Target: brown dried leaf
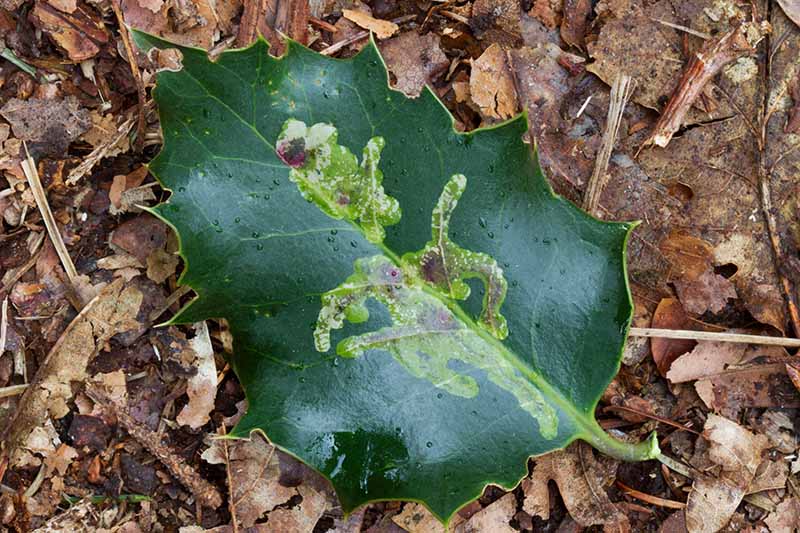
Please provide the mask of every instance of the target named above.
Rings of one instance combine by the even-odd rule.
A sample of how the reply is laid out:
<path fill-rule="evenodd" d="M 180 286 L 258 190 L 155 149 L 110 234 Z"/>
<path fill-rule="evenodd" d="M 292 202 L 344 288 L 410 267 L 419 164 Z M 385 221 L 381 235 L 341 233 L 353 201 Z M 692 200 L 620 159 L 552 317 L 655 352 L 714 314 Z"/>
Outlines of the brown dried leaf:
<path fill-rule="evenodd" d="M 469 24 L 475 36 L 484 41 L 491 43 L 495 43 L 511 47 L 518 46 L 522 40 L 522 34 L 521 23 L 522 13 L 520 2 L 516 0 L 476 0 L 472 6 L 472 15 L 469 20 Z"/>
<path fill-rule="evenodd" d="M 588 23 L 588 19 L 592 9 L 592 4 L 591 0 L 564 0 L 564 4 L 563 8 L 564 12 L 560 30 L 560 34 L 562 38 L 567 44 L 579 48 L 583 48 Z"/>
<path fill-rule="evenodd" d="M 655 337 L 650 339 L 652 355 L 660 374 L 665 377 L 674 361 L 680 356 L 692 350 L 696 344 L 696 340 L 670 339 Z M 679 301 L 673 298 L 664 298 L 659 303 L 653 315 L 651 327 L 661 329 L 687 329 L 691 328 L 691 323 Z"/>
<path fill-rule="evenodd" d="M 699 341 L 692 351 L 681 356 L 673 362 L 666 376 L 673 383 L 680 383 L 699 379 L 722 372 L 730 365 L 740 362 L 744 356 L 747 345 L 737 343 L 705 341 Z"/>
<path fill-rule="evenodd" d="M 787 497 L 784 501 L 777 505 L 775 509 L 768 517 L 764 519 L 764 523 L 769 527 L 770 533 L 797 533 L 797 524 L 800 524 L 800 500 L 796 497 Z"/>
<path fill-rule="evenodd" d="M 68 96 L 62 99 L 52 100 L 33 98 L 24 101 L 13 97 L 0 108 L 0 114 L 11 124 L 12 132 L 17 139 L 27 141 L 29 150 L 41 155 L 64 156 L 69 145 L 92 126 L 89 112 L 81 107 L 77 97 Z"/>
<path fill-rule="evenodd" d="M 516 512 L 517 503 L 516 496 L 512 493 L 508 493 L 473 515 L 465 522 L 454 527 L 455 533 L 479 533 L 483 532 L 502 533 L 516 533 L 516 529 L 510 526 L 510 522 Z"/>
<path fill-rule="evenodd" d="M 762 453 L 768 446 L 768 439 L 762 435 L 755 435 L 741 426 L 725 418 L 711 414 L 705 424 L 704 435 L 708 442 L 708 456 L 713 463 L 721 467 L 720 475 L 701 474 L 695 480 L 687 501 L 686 516 L 687 529 L 693 533 L 713 533 L 720 530 L 729 521 L 751 484 L 762 461 Z"/>
<path fill-rule="evenodd" d="M 606 490 L 615 477 L 618 463 L 608 458 L 595 459 L 589 446 L 581 442 L 575 442 L 564 450 L 553 452 L 537 458 L 531 478 L 523 480 L 523 491 L 526 495 L 522 510 L 533 516 L 540 516 L 546 520 L 550 516 L 549 503 L 548 481 L 553 480 L 557 485 L 570 516 L 582 526 L 587 527 L 597 524 L 603 524 L 621 531 L 630 531 L 630 525 L 626 516 L 620 512 L 607 495 Z"/>
<path fill-rule="evenodd" d="M 87 364 L 103 347 L 110 338 L 118 333 L 135 329 L 140 327 L 136 317 L 143 299 L 142 292 L 132 287 L 126 287 L 121 280 L 116 280 L 107 286 L 96 298 L 89 302 L 67 328 L 53 347 L 38 371 L 34 380 L 23 395 L 14 418 L 6 430 L 4 438 L 8 445 L 7 452 L 13 459 L 16 450 L 33 429 L 45 423 L 49 417 L 61 418 L 69 412 L 66 402 L 73 397 L 72 382 L 85 382 Z"/>
<path fill-rule="evenodd" d="M 518 103 L 513 77 L 509 68 L 507 54 L 498 44 L 492 44 L 480 57 L 472 62 L 472 68 L 470 78 L 470 94 L 473 101 L 478 107 L 482 116 L 486 119 L 502 120 L 510 118 L 517 113 Z"/>
<path fill-rule="evenodd" d="M 207 423 L 210 419 L 210 414 L 214 409 L 214 405 L 217 389 L 217 380 L 213 349 L 206 322 L 202 321 L 194 325 L 195 337 L 189 341 L 189 348 L 193 353 L 195 358 L 191 365 L 196 369 L 196 373 L 189 378 L 187 388 L 189 400 L 176 417 L 176 421 L 181 425 L 187 425 L 193 429 L 198 429 Z"/>
<path fill-rule="evenodd" d="M 258 434 L 253 434 L 250 440 L 231 440 L 225 441 L 228 447 L 229 464 L 227 466 L 234 484 L 229 489 L 239 525 L 243 527 L 250 527 L 267 512 L 288 501 L 297 494 L 296 488 L 282 486 L 279 482 L 280 474 L 278 452 Z M 200 456 L 207 462 L 213 464 L 226 464 L 226 459 L 222 440 L 213 440 L 211 446 Z"/>
<path fill-rule="evenodd" d="M 424 505 L 414 502 L 410 502 L 404 506 L 403 511 L 390 519 L 396 524 L 409 533 L 445 533 L 444 527 L 441 523 Z"/>
<path fill-rule="evenodd" d="M 418 96 L 425 85 L 430 84 L 435 77 L 448 68 L 449 61 L 441 50 L 439 37 L 432 32 L 422 36 L 415 31 L 408 31 L 378 45 L 389 70 L 396 78 L 395 88 L 411 96 Z"/>
<path fill-rule="evenodd" d="M 395 23 L 388 21 L 374 18 L 369 14 L 362 11 L 349 9 L 343 9 L 342 13 L 345 18 L 353 22 L 362 28 L 374 32 L 379 39 L 386 39 L 398 32 L 399 26 Z"/>
<path fill-rule="evenodd" d="M 49 3 L 42 0 L 37 0 L 31 15 L 32 21 L 59 46 L 65 50 L 72 61 L 79 62 L 94 57 L 109 40 L 109 35 L 102 20 L 93 10 L 83 3 L 78 3 L 76 9 L 72 12 L 66 13 L 55 8 Z"/>
<path fill-rule="evenodd" d="M 796 25 L 800 26 L 800 0 L 778 0 L 778 3 L 788 18 L 792 20 Z"/>

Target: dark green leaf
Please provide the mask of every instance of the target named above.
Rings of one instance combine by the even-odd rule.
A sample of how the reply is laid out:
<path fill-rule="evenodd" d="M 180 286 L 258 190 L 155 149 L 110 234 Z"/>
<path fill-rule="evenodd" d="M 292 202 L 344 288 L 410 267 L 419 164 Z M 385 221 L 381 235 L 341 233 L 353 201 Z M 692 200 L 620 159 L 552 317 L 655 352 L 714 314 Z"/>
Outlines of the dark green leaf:
<path fill-rule="evenodd" d="M 174 195 L 155 212 L 177 229 L 187 267 L 181 279 L 200 295 L 174 321 L 189 322 L 215 317 L 228 318 L 235 338 L 234 368 L 246 391 L 250 409 L 233 435 L 263 430 L 272 442 L 330 477 L 346 511 L 366 502 L 387 499 L 420 500 L 444 521 L 491 483 L 512 488 L 527 472 L 527 457 L 563 447 L 578 437 L 622 459 L 644 459 L 658 452 L 654 440 L 631 446 L 608 437 L 593 420 L 597 400 L 615 374 L 632 311 L 623 258 L 630 225 L 597 221 L 551 193 L 530 147 L 524 143 L 525 117 L 466 134 L 453 131 L 453 119 L 429 89 L 415 100 L 388 88 L 386 69 L 373 43 L 351 60 L 331 60 L 290 42 L 284 58 L 270 58 L 264 40 L 245 50 L 225 52 L 213 63 L 200 51 L 183 47 L 183 71 L 160 73 L 155 93 L 164 135 L 164 148 L 150 169 Z M 173 47 L 148 35 L 136 34 L 140 47 Z"/>

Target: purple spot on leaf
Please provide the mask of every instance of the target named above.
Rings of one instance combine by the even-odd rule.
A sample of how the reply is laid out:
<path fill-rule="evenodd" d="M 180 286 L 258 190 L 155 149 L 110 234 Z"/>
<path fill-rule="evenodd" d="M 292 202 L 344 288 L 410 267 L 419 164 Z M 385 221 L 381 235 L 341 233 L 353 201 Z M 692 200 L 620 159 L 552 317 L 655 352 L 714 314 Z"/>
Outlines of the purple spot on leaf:
<path fill-rule="evenodd" d="M 276 148 L 276 152 L 278 156 L 284 163 L 293 168 L 298 168 L 304 165 L 306 158 L 305 145 L 305 141 L 302 137 L 288 141 L 282 141 Z"/>

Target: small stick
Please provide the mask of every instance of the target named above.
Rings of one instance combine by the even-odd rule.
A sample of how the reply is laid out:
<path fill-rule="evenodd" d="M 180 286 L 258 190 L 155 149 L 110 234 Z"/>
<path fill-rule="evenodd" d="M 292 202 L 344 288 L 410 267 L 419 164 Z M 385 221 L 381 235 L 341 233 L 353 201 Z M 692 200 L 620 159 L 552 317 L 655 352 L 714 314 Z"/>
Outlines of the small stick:
<path fill-rule="evenodd" d="M 222 438 L 221 440 L 225 457 L 226 474 L 229 492 L 228 504 L 232 522 L 233 533 L 239 533 L 238 522 L 236 511 L 236 504 L 235 500 L 232 496 L 234 491 L 233 479 L 230 462 L 230 452 L 228 443 L 228 439 Z M 223 437 L 226 435 L 226 430 L 224 422 L 220 426 L 219 431 Z"/>
<path fill-rule="evenodd" d="M 35 265 L 41 252 L 40 247 L 44 241 L 45 233 L 41 232 L 37 238 L 31 251 L 31 257 L 26 263 L 21 266 L 16 268 L 14 272 L 11 276 L 6 285 L 0 287 L 0 294 L 8 292 L 21 277 L 31 268 Z"/>
<path fill-rule="evenodd" d="M 8 298 L 7 296 L 3 299 L 2 306 L 0 309 L 0 357 L 5 352 L 5 348 L 7 340 L 8 311 Z"/>
<path fill-rule="evenodd" d="M 642 144 L 642 148 L 652 145 L 665 147 L 681 126 L 689 110 L 707 83 L 729 63 L 743 56 L 751 54 L 755 51 L 747 37 L 747 30 L 755 27 L 761 35 L 765 32 L 764 28 L 754 23 L 745 23 L 735 28 L 717 40 L 710 40 L 697 52 L 690 59 L 675 89 L 648 139 Z"/>
<path fill-rule="evenodd" d="M 13 385 L 5 387 L 0 388 L 0 398 L 4 398 L 18 395 L 23 393 L 28 386 L 28 384 L 21 384 L 17 385 Z"/>
<path fill-rule="evenodd" d="M 162 306 L 156 309 L 150 314 L 148 318 L 150 322 L 154 322 L 158 318 L 183 296 L 192 290 L 190 286 L 184 285 L 177 289 L 166 298 Z"/>
<path fill-rule="evenodd" d="M 616 410 L 623 411 L 646 417 L 676 428 L 679 430 L 686 431 L 700 436 L 700 433 L 675 421 L 647 412 L 635 409 L 622 405 L 611 405 L 604 408 L 604 411 L 612 411 Z"/>
<path fill-rule="evenodd" d="M 310 15 L 309 19 L 309 23 L 318 28 L 331 33 L 336 33 L 340 30 L 337 27 L 331 24 L 326 21 Z"/>
<path fill-rule="evenodd" d="M 584 197 L 583 208 L 591 214 L 597 216 L 600 198 L 608 179 L 607 170 L 610 159 L 617 136 L 625 106 L 633 91 L 634 86 L 631 76 L 620 72 L 613 82 L 606 124 L 602 139 L 601 147 L 595 161 L 593 173 L 588 183 Z"/>
<path fill-rule="evenodd" d="M 673 509 L 683 509 L 687 506 L 685 503 L 669 500 L 645 493 L 632 488 L 617 480 L 615 483 L 621 489 L 628 495 L 650 504 Z"/>
<path fill-rule="evenodd" d="M 720 342 L 744 343 L 748 344 L 767 345 L 789 347 L 800 347 L 800 339 L 781 337 L 773 337 L 758 335 L 739 334 L 688 330 L 677 330 L 650 328 L 638 328 L 632 327 L 629 332 L 631 336 L 638 337 L 649 337 L 697 340 Z"/>
<path fill-rule="evenodd" d="M 712 36 L 706 33 L 695 30 L 688 27 L 672 23 L 659 19 L 651 17 L 651 20 L 672 28 L 698 37 L 705 40 L 708 40 L 712 38 Z"/>
<path fill-rule="evenodd" d="M 136 421 L 128 411 L 127 406 L 123 405 L 109 397 L 100 387 L 91 383 L 87 383 L 86 394 L 100 407 L 113 413 L 119 422 L 129 434 L 169 469 L 173 476 L 192 492 L 201 504 L 216 509 L 222 505 L 223 499 L 217 488 L 207 481 L 181 458 L 165 445 L 154 431 Z"/>
<path fill-rule="evenodd" d="M 52 213 L 48 204 L 46 195 L 41 183 L 36 166 L 27 149 L 27 145 L 23 140 L 23 144 L 26 154 L 26 159 L 22 161 L 22 167 L 35 200 L 46 227 L 49 236 L 51 240 L 68 277 L 70 282 L 74 283 L 78 275 L 77 271 L 70 257 L 59 231 Z"/>
<path fill-rule="evenodd" d="M 130 68 L 137 90 L 138 105 L 137 116 L 137 125 L 135 145 L 138 151 L 143 145 L 145 133 L 146 125 L 145 111 L 146 107 L 146 97 L 145 88 L 128 32 L 119 4 L 119 0 L 111 0 L 111 5 L 118 22 L 119 33 L 122 40 L 127 55 Z"/>

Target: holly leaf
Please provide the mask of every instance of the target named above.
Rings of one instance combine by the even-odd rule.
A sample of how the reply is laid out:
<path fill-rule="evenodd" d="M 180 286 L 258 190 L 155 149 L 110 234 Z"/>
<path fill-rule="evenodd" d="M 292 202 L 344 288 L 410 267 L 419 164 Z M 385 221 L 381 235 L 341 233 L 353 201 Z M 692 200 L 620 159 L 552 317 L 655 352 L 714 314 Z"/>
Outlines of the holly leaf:
<path fill-rule="evenodd" d="M 605 453 L 631 460 L 651 458 L 659 452 L 654 438 L 634 446 L 612 439 L 595 423 L 594 412 L 599 397 L 617 371 L 632 309 L 625 271 L 625 248 L 631 225 L 598 221 L 552 193 L 541 172 L 533 149 L 522 141 L 528 126 L 524 115 L 496 127 L 465 133 L 455 132 L 451 115 L 429 89 L 413 99 L 389 88 L 385 66 L 373 42 L 351 60 L 327 58 L 290 41 L 282 58 L 269 57 L 265 40 L 246 49 L 227 51 L 211 62 L 204 51 L 181 47 L 183 70 L 159 73 L 154 96 L 159 108 L 165 146 L 149 167 L 172 196 L 153 211 L 177 231 L 186 268 L 180 280 L 199 295 L 174 318 L 175 324 L 225 317 L 236 341 L 232 364 L 246 392 L 250 409 L 231 434 L 245 438 L 254 430 L 263 431 L 275 445 L 306 462 L 330 479 L 346 512 L 368 501 L 397 499 L 421 501 L 444 522 L 491 483 L 511 489 L 527 474 L 527 459 L 583 438 Z M 171 44 L 137 32 L 139 47 L 176 48 Z"/>

